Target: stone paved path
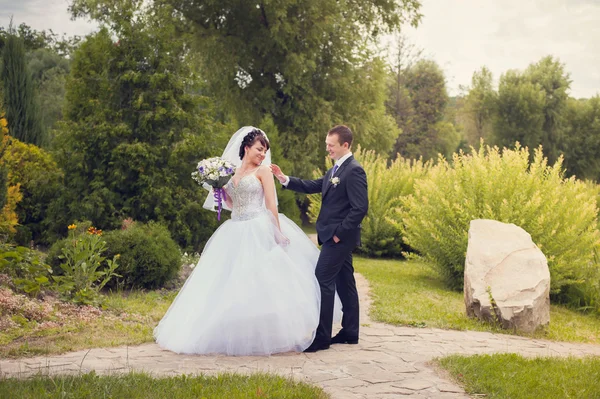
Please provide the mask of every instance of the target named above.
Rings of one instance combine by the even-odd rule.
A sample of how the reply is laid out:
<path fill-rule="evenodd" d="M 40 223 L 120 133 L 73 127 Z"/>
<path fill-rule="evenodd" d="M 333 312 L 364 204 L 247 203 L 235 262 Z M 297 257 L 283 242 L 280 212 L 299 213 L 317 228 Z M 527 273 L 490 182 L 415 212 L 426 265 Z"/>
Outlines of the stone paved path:
<path fill-rule="evenodd" d="M 369 321 L 367 313 L 370 303 L 367 281 L 362 276 L 356 275 L 361 299 L 362 326 L 359 345 L 333 345 L 330 350 L 310 354 L 298 353 L 281 354 L 269 357 L 240 357 L 179 355 L 160 349 L 155 343 L 131 347 L 100 348 L 69 353 L 63 355 L 18 359 L 0 359 L 0 375 L 25 377 L 37 373 L 47 374 L 76 373 L 95 370 L 99 373 L 122 372 L 132 370 L 144 370 L 160 375 L 193 374 L 197 373 L 212 374 L 223 372 L 250 373 L 258 371 L 271 372 L 316 384 L 322 387 L 335 399 L 367 398 L 372 399 L 395 398 L 469 398 L 462 389 L 436 372 L 428 362 L 434 358 L 449 354 L 475 354 L 513 352 L 528 356 L 576 356 L 593 355 L 600 356 L 600 345 L 561 343 L 492 333 L 399 327 Z"/>

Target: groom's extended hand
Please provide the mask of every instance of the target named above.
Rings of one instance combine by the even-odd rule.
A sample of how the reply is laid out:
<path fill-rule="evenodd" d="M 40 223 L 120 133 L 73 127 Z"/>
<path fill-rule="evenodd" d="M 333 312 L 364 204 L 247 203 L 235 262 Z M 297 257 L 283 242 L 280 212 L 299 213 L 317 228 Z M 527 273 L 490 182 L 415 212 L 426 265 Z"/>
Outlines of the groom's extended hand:
<path fill-rule="evenodd" d="M 275 177 L 279 180 L 280 183 L 285 183 L 287 179 L 287 177 L 281 170 L 279 166 L 275 164 L 271 164 L 270 167 L 271 171 Z"/>

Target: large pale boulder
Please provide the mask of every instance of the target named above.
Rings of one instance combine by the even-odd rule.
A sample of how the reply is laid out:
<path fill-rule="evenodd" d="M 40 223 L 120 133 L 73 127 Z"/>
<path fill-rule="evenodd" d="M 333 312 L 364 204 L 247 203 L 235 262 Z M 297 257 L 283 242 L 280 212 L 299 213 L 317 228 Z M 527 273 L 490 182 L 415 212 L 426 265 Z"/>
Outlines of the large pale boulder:
<path fill-rule="evenodd" d="M 471 220 L 468 236 L 468 244 L 464 274 L 464 295 L 467 315 L 485 320 L 500 322 L 503 328 L 527 332 L 531 332 L 549 323 L 549 306 L 550 274 L 545 256 L 533 242 L 530 235 L 520 227 L 492 220 Z"/>

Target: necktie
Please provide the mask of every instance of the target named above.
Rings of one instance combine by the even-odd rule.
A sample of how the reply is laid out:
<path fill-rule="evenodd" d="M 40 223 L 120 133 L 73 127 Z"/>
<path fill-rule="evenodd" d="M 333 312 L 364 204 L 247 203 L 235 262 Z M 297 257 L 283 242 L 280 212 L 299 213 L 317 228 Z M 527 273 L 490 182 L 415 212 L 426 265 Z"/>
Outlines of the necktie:
<path fill-rule="evenodd" d="M 334 175 L 338 168 L 338 166 L 336 163 L 333 168 L 332 176 Z"/>

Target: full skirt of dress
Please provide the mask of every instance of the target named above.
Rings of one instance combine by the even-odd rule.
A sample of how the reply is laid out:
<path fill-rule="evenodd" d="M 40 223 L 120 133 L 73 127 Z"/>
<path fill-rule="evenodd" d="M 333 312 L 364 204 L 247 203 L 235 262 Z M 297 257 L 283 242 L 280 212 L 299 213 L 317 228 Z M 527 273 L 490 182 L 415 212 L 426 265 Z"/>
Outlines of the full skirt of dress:
<path fill-rule="evenodd" d="M 219 227 L 208 241 L 197 265 L 154 332 L 155 339 L 161 347 L 178 353 L 193 354 L 264 355 L 283 352 L 304 350 L 312 343 L 319 320 L 320 302 L 320 290 L 314 272 L 319 254 L 319 250 L 298 226 L 284 215 L 279 215 L 281 231 L 291 242 L 287 245 L 278 245 L 272 216 L 266 211 L 250 220 L 228 220 Z"/>

